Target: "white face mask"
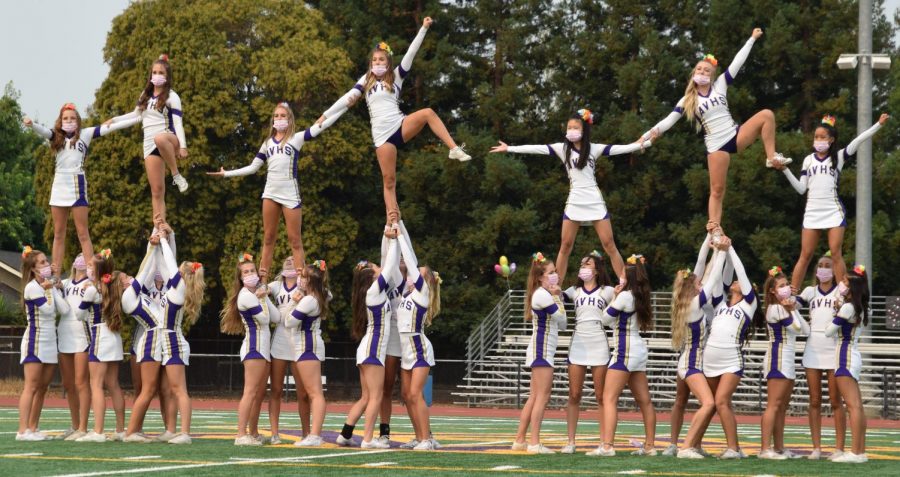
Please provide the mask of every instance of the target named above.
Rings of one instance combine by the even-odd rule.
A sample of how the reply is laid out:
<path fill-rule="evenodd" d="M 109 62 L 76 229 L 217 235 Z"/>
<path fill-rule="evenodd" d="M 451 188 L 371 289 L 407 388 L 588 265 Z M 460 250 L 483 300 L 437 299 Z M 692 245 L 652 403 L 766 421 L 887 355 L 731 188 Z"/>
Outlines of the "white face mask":
<path fill-rule="evenodd" d="M 576 142 L 581 140 L 582 136 L 582 131 L 577 129 L 568 129 L 566 133 L 566 139 L 570 141 L 571 142 Z"/>
<path fill-rule="evenodd" d="M 371 69 L 372 73 L 376 76 L 378 77 L 382 76 L 386 73 L 388 69 L 386 65 L 373 65 Z"/>
<path fill-rule="evenodd" d="M 64 121 L 61 125 L 61 129 L 65 132 L 69 134 L 74 133 L 77 129 L 77 122 L 75 121 Z"/>
<path fill-rule="evenodd" d="M 284 132 L 288 127 L 288 120 L 286 119 L 277 119 L 273 121 L 273 127 L 279 132 Z"/>
<path fill-rule="evenodd" d="M 693 81 L 698 85 L 702 86 L 704 85 L 708 85 L 710 82 L 710 77 L 702 74 L 696 73 L 693 77 Z"/>
<path fill-rule="evenodd" d="M 829 150 L 831 144 L 827 141 L 814 141 L 813 146 L 816 151 L 820 153 L 823 153 Z"/>
<path fill-rule="evenodd" d="M 578 276 L 582 281 L 586 282 L 593 278 L 594 274 L 593 270 L 589 268 L 580 268 L 578 275 Z"/>
<path fill-rule="evenodd" d="M 161 86 L 166 84 L 167 80 L 166 76 L 161 74 L 152 74 L 151 77 L 150 82 L 155 86 Z"/>

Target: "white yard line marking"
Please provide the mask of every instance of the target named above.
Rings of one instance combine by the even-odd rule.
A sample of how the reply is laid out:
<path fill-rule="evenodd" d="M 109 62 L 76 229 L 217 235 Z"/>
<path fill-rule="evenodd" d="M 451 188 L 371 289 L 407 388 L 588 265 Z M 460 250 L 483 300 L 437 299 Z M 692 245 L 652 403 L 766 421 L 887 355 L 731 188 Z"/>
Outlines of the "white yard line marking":
<path fill-rule="evenodd" d="M 111 471 L 104 471 L 74 474 L 62 474 L 54 477 L 94 477 L 99 476 L 144 473 L 151 473 L 163 471 L 226 466 L 258 463 L 291 462 L 295 463 L 312 459 L 319 459 L 335 457 L 355 456 L 391 452 L 390 450 L 373 450 L 375 451 L 345 452 L 308 456 L 300 456 L 283 458 L 260 459 L 253 461 L 248 461 L 232 460 L 220 462 L 152 467 Z"/>
<path fill-rule="evenodd" d="M 39 452 L 38 452 L 35 452 L 31 453 L 18 453 L 2 454 L 3 457 L 18 457 L 37 456 L 41 456 L 44 454 Z"/>
<path fill-rule="evenodd" d="M 495 441 L 491 441 L 472 443 L 464 443 L 446 444 L 442 444 L 442 447 L 470 447 L 490 445 L 503 444 L 511 444 L 513 440 L 499 440 Z"/>
<path fill-rule="evenodd" d="M 138 456 L 124 457 L 121 459 L 126 460 L 142 460 L 157 459 L 162 457 L 158 455 L 145 455 L 143 456 Z"/>
<path fill-rule="evenodd" d="M 519 469 L 521 468 L 520 466 L 508 465 L 500 465 L 502 466 L 497 466 L 490 469 L 491 470 L 498 471 L 502 471 Z"/>
<path fill-rule="evenodd" d="M 375 462 L 373 463 L 369 463 L 363 464 L 363 466 L 368 467 L 380 467 L 396 465 L 398 464 L 395 462 Z"/>

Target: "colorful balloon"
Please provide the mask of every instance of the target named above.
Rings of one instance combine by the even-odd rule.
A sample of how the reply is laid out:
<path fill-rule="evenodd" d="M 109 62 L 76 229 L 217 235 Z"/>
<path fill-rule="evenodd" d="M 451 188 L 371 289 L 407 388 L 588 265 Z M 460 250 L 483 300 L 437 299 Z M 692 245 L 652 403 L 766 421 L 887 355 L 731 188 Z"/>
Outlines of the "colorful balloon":
<path fill-rule="evenodd" d="M 502 272 L 501 265 L 497 264 L 494 265 L 494 270 L 497 274 L 501 274 L 502 276 Z"/>
<path fill-rule="evenodd" d="M 507 257 L 505 255 L 500 257 L 499 262 L 500 265 L 505 266 L 509 264 Z"/>

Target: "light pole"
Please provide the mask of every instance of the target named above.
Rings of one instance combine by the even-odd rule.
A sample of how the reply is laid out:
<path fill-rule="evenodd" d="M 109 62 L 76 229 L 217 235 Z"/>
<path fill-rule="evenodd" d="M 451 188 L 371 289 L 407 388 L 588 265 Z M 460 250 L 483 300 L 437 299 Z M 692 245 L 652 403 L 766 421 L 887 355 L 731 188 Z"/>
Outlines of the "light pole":
<path fill-rule="evenodd" d="M 871 126 L 872 116 L 872 69 L 889 69 L 891 61 L 887 54 L 872 54 L 872 0 L 859 0 L 859 20 L 858 54 L 841 54 L 836 65 L 841 69 L 852 69 L 858 67 L 858 92 L 857 135 L 861 134 Z M 866 266 L 869 271 L 870 290 L 872 273 L 874 266 L 872 252 L 872 150 L 870 141 L 864 141 L 857 150 L 856 227 L 855 261 Z"/>

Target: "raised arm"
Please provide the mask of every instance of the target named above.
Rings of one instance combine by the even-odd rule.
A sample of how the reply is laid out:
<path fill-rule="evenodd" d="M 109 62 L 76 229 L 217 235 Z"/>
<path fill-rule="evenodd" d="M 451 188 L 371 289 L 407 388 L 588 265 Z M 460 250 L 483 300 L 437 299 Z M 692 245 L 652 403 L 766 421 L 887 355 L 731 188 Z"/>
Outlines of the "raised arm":
<path fill-rule="evenodd" d="M 325 119 L 340 115 L 347 111 L 352 103 L 353 104 L 362 95 L 366 79 L 366 74 L 364 74 L 349 91 L 340 98 L 322 114 L 322 118 L 316 122 L 321 122 L 323 117 Z"/>
<path fill-rule="evenodd" d="M 412 62 L 420 47 L 428 30 L 428 26 L 424 24 L 423 25 L 410 45 L 401 62 L 398 69 L 400 80 L 405 79 L 411 68 Z M 430 18 L 426 18 L 426 24 L 430 26 Z"/>
<path fill-rule="evenodd" d="M 731 259 L 730 254 L 726 254 L 726 262 L 723 271 L 722 276 L 723 290 L 727 293 L 734 278 L 734 266 Z"/>
<path fill-rule="evenodd" d="M 31 127 L 34 132 L 40 136 L 46 139 L 52 139 L 53 131 L 38 123 L 26 118 L 24 123 L 27 127 Z"/>
<path fill-rule="evenodd" d="M 345 110 L 335 115 L 328 118 L 320 124 L 316 123 L 304 130 L 296 133 L 292 137 L 288 142 L 297 149 L 301 149 L 305 143 L 314 139 L 319 136 L 322 132 L 336 122 L 343 114 L 347 110 Z"/>
<path fill-rule="evenodd" d="M 176 136 L 179 142 L 179 149 L 187 149 L 187 144 L 183 124 L 183 118 L 182 105 L 179 96 L 173 92 L 171 92 L 167 101 L 167 106 L 169 110 Z"/>
<path fill-rule="evenodd" d="M 682 97 L 676 105 L 672 112 L 662 120 L 655 125 L 641 136 L 641 141 L 646 141 L 650 139 L 654 130 L 658 135 L 662 135 L 681 119 L 684 113 L 683 104 L 684 106 L 684 97 Z"/>
<path fill-rule="evenodd" d="M 137 275 L 134 276 L 135 280 L 142 284 L 148 283 L 156 269 L 158 256 L 157 255 L 156 250 L 158 246 L 151 243 L 148 243 L 146 252 L 138 271 Z"/>
<path fill-rule="evenodd" d="M 398 237 L 401 254 L 405 262 L 407 269 L 407 278 L 413 281 L 417 281 L 420 275 L 418 268 L 418 261 L 416 255 L 412 246 L 410 237 L 402 219 L 399 223 L 401 235 Z"/>
<path fill-rule="evenodd" d="M 722 273 L 726 258 L 727 253 L 717 250 L 714 253 L 714 254 L 710 272 L 705 283 L 703 283 L 703 291 L 706 298 L 711 299 L 718 294 L 718 291 L 722 290 Z"/>
<path fill-rule="evenodd" d="M 753 291 L 752 283 L 749 279 L 743 266 L 734 248 L 730 246 L 728 252 L 734 270 L 737 275 L 740 285 L 742 294 L 746 297 Z"/>
<path fill-rule="evenodd" d="M 762 34 L 761 30 L 757 28 L 754 30 L 753 34 L 735 56 L 731 63 L 725 71 L 723 76 L 727 85 L 730 85 L 749 56 L 749 54 L 758 36 Z"/>
<path fill-rule="evenodd" d="M 863 142 L 868 140 L 872 138 L 877 131 L 882 127 L 882 123 L 879 121 L 854 139 L 844 148 L 846 156 L 853 156 L 857 151 L 859 147 Z"/>
<path fill-rule="evenodd" d="M 711 235 L 708 233 L 701 244 L 698 254 L 697 260 L 694 267 L 693 272 L 696 276 L 701 277 L 705 274 L 706 261 L 710 247 Z"/>
<path fill-rule="evenodd" d="M 384 264 L 379 279 L 379 288 L 383 291 L 388 290 L 388 284 L 393 282 L 394 277 L 399 274 L 399 260 L 398 239 L 392 238 L 388 239 L 387 248 L 387 252 L 384 259 Z M 383 280 L 384 285 L 381 284 Z"/>

